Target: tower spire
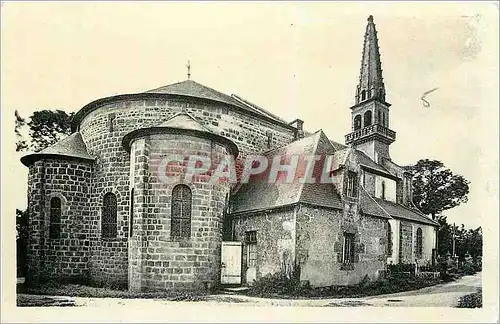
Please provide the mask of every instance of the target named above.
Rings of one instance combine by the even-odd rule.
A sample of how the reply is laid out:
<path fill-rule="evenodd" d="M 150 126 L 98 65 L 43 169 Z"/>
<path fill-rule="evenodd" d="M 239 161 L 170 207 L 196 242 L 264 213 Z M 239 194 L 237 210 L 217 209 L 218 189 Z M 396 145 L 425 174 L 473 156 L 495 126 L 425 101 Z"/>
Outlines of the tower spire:
<path fill-rule="evenodd" d="M 371 14 L 366 21 L 368 21 L 364 37 L 363 51 L 362 56 L 359 83 L 357 87 L 355 102 L 357 104 L 366 100 L 374 98 L 379 100 L 385 103 L 385 86 L 383 81 L 381 64 L 377 33 L 375 25 L 373 21 L 373 17 Z"/>

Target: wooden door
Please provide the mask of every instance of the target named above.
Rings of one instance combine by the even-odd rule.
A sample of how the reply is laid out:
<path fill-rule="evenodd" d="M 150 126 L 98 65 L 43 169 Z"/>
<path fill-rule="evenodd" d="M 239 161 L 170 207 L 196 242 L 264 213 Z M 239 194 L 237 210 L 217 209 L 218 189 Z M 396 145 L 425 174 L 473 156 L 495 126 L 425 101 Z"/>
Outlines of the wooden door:
<path fill-rule="evenodd" d="M 221 284 L 241 284 L 241 272 L 242 250 L 242 242 L 222 242 L 221 251 Z"/>

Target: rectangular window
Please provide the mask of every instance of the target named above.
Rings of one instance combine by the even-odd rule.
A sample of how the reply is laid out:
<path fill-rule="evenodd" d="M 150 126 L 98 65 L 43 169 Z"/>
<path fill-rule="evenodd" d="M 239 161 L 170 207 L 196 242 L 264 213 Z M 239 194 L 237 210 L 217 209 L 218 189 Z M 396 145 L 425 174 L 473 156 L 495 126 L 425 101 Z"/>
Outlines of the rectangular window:
<path fill-rule="evenodd" d="M 272 146 L 273 135 L 272 132 L 268 131 L 267 133 L 266 131 L 267 139 L 267 148 L 271 148 Z"/>
<path fill-rule="evenodd" d="M 114 124 L 116 116 L 116 114 L 114 113 L 112 113 L 108 115 L 108 121 L 109 131 L 112 132 L 114 131 Z"/>
<path fill-rule="evenodd" d="M 354 262 L 354 251 L 355 247 L 354 242 L 354 234 L 350 233 L 344 233 L 343 255 L 343 263 L 346 264 L 350 264 Z"/>
<path fill-rule="evenodd" d="M 245 233 L 245 242 L 247 246 L 247 267 L 256 267 L 257 259 L 257 232 L 255 231 L 249 231 Z"/>
<path fill-rule="evenodd" d="M 349 171 L 348 174 L 347 182 L 346 195 L 349 197 L 357 197 L 358 195 L 358 188 L 357 173 L 352 171 Z"/>

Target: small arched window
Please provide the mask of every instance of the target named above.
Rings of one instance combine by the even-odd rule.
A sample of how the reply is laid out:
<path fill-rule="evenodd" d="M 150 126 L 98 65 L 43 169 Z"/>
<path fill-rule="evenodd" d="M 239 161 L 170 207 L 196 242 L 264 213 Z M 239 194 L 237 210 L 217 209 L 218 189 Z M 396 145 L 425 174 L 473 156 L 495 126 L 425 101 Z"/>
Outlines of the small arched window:
<path fill-rule="evenodd" d="M 364 90 L 362 90 L 361 94 L 362 100 L 363 102 L 366 98 L 366 91 Z"/>
<path fill-rule="evenodd" d="M 378 115 L 377 113 L 378 117 L 378 124 L 383 125 L 382 114 L 380 110 L 378 110 Z"/>
<path fill-rule="evenodd" d="M 388 256 L 392 256 L 393 250 L 392 233 L 392 229 L 390 224 L 388 221 L 387 239 L 387 245 L 388 249 L 387 250 L 387 254 Z"/>
<path fill-rule="evenodd" d="M 53 197 L 50 201 L 50 218 L 49 237 L 52 239 L 58 239 L 60 238 L 61 230 L 61 218 L 62 204 L 61 199 L 57 197 Z"/>
<path fill-rule="evenodd" d="M 372 123 L 372 112 L 373 111 L 369 110 L 364 113 L 364 127 L 370 126 Z"/>
<path fill-rule="evenodd" d="M 191 216 L 192 194 L 191 189 L 186 185 L 181 184 L 174 187 L 172 191 L 171 221 L 171 237 L 176 238 L 189 238 L 191 235 Z"/>
<path fill-rule="evenodd" d="M 361 125 L 362 123 L 361 119 L 362 119 L 361 115 L 356 115 L 354 119 L 354 130 L 358 130 L 361 129 Z"/>
<path fill-rule="evenodd" d="M 423 244 L 422 229 L 420 228 L 418 228 L 416 234 L 416 253 L 418 258 L 421 258 L 423 253 Z"/>
<path fill-rule="evenodd" d="M 379 87 L 380 99 L 384 101 L 385 101 L 385 94 L 384 89 L 382 86 L 380 89 Z"/>
<path fill-rule="evenodd" d="M 102 214 L 101 223 L 101 230 L 103 238 L 116 238 L 117 234 L 117 200 L 115 194 L 111 193 L 105 193 L 103 200 Z"/>

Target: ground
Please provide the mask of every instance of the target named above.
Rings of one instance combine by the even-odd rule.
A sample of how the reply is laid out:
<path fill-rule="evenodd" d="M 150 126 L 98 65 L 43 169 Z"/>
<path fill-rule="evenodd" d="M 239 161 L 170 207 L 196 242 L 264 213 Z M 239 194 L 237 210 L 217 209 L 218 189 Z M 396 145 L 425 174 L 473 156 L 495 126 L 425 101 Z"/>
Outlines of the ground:
<path fill-rule="evenodd" d="M 300 306 L 333 307 L 372 306 L 378 307 L 383 306 L 410 307 L 456 307 L 460 298 L 481 288 L 481 272 L 471 276 L 464 276 L 456 281 L 425 288 L 418 290 L 386 295 L 373 296 L 360 298 L 324 299 L 303 299 L 299 300 L 258 298 L 239 295 L 214 295 L 204 296 L 197 301 L 169 301 L 158 299 L 133 299 L 111 298 L 95 298 L 47 296 L 18 294 L 18 301 L 25 305 L 52 306 L 93 306 L 104 307 L 125 305 L 130 306 L 142 306 L 155 307 L 165 305 L 184 305 L 200 304 L 208 306 L 225 304 L 229 305 L 235 303 L 252 306 Z"/>

